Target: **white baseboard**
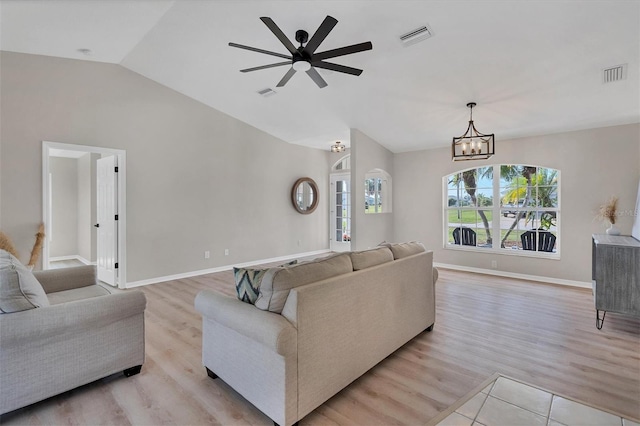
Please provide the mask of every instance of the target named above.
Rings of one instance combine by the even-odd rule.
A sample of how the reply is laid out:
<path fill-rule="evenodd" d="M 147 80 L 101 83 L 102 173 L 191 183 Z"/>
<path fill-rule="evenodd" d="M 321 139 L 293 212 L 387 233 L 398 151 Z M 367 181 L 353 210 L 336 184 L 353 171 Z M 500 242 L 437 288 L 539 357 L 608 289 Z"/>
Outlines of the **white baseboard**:
<path fill-rule="evenodd" d="M 68 255 L 66 256 L 50 257 L 48 262 L 62 261 L 73 260 L 77 260 L 81 262 L 86 265 L 96 265 L 96 262 L 91 262 L 83 257 L 79 255 Z"/>
<path fill-rule="evenodd" d="M 440 263 L 434 263 L 435 267 L 446 269 L 490 275 L 541 282 L 584 288 L 592 288 L 592 282 L 585 282 L 561 279 L 550 277 L 539 276 L 502 271 L 497 270 L 487 269 Z"/>
<path fill-rule="evenodd" d="M 131 288 L 153 284 L 169 281 L 187 278 L 230 270 L 234 267 L 246 267 L 275 262 L 287 261 L 303 257 L 312 256 L 329 253 L 329 249 L 321 250 L 295 254 L 278 257 L 247 262 L 230 265 L 226 265 L 218 267 L 172 275 L 153 278 L 126 283 L 125 288 Z"/>

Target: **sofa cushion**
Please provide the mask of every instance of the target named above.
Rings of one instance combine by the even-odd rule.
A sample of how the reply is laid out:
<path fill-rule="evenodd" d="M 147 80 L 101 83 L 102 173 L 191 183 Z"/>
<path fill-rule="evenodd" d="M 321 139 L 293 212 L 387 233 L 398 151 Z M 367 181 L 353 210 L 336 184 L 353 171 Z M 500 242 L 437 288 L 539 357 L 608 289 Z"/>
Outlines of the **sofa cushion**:
<path fill-rule="evenodd" d="M 415 241 L 412 242 L 393 244 L 390 247 L 395 260 L 407 257 L 412 255 L 426 251 L 423 244 Z"/>
<path fill-rule="evenodd" d="M 48 294 L 49 303 L 53 305 L 92 298 L 113 294 L 110 290 L 100 285 L 94 285 L 86 286 L 73 289 L 61 291 Z"/>
<path fill-rule="evenodd" d="M 353 270 L 355 271 L 371 267 L 395 260 L 393 254 L 389 247 L 379 247 L 368 250 L 351 252 L 351 259 L 353 266 Z"/>
<path fill-rule="evenodd" d="M 309 262 L 304 262 L 297 265 L 287 267 L 273 268 L 269 269 L 262 278 L 259 297 L 256 301 L 255 306 L 260 309 L 277 313 L 281 313 L 287 298 L 291 289 L 353 271 L 350 253 L 341 253 Z"/>
<path fill-rule="evenodd" d="M 30 270 L 19 262 L 16 258 L 4 250 L 0 250 L 0 313 L 12 313 L 40 307 L 49 306 L 49 302 L 43 289 Z"/>

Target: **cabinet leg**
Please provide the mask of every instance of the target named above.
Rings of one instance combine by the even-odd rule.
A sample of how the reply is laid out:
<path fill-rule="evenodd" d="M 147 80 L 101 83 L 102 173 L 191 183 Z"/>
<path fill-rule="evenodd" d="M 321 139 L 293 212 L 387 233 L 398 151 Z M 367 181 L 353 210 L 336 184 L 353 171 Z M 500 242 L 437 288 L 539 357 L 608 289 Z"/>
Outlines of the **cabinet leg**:
<path fill-rule="evenodd" d="M 605 318 L 606 312 L 607 311 L 602 311 L 602 317 L 600 317 L 600 310 L 596 310 L 596 326 L 598 330 L 601 330 Z"/>

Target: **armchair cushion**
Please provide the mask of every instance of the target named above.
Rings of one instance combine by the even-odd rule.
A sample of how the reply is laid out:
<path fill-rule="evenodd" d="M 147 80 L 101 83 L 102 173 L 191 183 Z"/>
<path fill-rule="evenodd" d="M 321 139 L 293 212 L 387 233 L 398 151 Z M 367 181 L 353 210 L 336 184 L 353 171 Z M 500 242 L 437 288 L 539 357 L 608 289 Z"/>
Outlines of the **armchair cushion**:
<path fill-rule="evenodd" d="M 13 313 L 45 306 L 49 306 L 49 302 L 45 293 L 41 285 L 29 269 L 24 266 L 13 256 L 4 250 L 0 250 L 0 313 Z"/>

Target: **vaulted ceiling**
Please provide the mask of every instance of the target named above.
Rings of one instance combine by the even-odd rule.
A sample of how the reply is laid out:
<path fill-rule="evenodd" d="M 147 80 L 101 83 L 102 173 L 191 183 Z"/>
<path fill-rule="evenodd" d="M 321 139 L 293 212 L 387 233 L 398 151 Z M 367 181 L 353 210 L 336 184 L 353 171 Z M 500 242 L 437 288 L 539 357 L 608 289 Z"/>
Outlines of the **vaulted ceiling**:
<path fill-rule="evenodd" d="M 464 0 L 450 1 L 358 1 L 180 0 L 0 1 L 0 46 L 2 50 L 118 64 L 291 143 L 326 149 L 337 139 L 348 143 L 349 128 L 356 127 L 395 153 L 446 146 L 466 129 L 468 116 L 467 102 L 478 102 L 473 114 L 479 131 L 496 134 L 496 140 L 605 126 L 640 122 L 640 2 L 607 0 L 503 1 Z M 373 42 L 373 50 L 337 58 L 331 61 L 365 70 L 360 77 L 319 69 L 328 86 L 320 89 L 303 73 L 298 73 L 282 88 L 275 87 L 289 67 L 279 67 L 248 73 L 238 70 L 282 61 L 269 55 L 228 47 L 229 41 L 286 54 L 286 50 L 259 18 L 268 15 L 292 41 L 298 28 L 313 34 L 327 14 L 339 21 L 317 51 L 323 51 L 365 41 Z M 433 30 L 433 37 L 405 48 L 398 37 L 425 24 Z M 603 84 L 603 68 L 627 63 L 625 80 Z M 277 93 L 265 98 L 256 92 L 268 87 Z M 89 55 L 78 49 L 90 49 Z"/>

